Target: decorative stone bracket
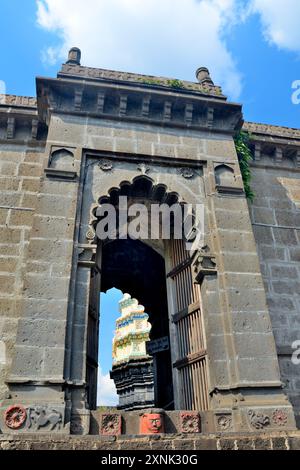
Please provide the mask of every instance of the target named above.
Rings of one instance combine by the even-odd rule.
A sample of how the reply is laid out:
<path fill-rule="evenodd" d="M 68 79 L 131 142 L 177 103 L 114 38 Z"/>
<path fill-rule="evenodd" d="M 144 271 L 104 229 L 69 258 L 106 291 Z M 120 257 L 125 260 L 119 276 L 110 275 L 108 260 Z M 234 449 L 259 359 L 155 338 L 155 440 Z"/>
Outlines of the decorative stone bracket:
<path fill-rule="evenodd" d="M 91 268 L 96 266 L 95 256 L 97 247 L 97 245 L 82 244 L 78 244 L 78 265 L 84 267 Z"/>
<path fill-rule="evenodd" d="M 204 276 L 211 275 L 217 275 L 217 271 L 216 258 L 210 251 L 209 247 L 206 246 L 202 249 L 196 252 L 193 257 L 191 266 L 192 270 L 193 282 L 196 283 L 201 284 L 203 280 Z"/>

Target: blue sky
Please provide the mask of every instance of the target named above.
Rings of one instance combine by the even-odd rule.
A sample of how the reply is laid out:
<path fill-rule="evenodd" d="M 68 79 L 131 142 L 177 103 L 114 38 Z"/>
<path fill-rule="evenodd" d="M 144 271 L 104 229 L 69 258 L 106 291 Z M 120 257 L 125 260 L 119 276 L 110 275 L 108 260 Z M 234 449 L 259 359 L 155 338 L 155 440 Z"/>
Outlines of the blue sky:
<path fill-rule="evenodd" d="M 109 376 L 109 371 L 111 370 L 112 362 L 112 333 L 115 328 L 115 321 L 120 315 L 118 308 L 118 303 L 121 299 L 123 295 L 121 291 L 114 288 L 105 293 L 101 293 L 100 298 L 100 320 L 99 343 L 99 359 L 100 364 L 98 376 L 98 405 L 115 405 L 118 401 L 114 385 Z"/>
<path fill-rule="evenodd" d="M 69 48 L 76 45 L 81 48 L 83 65 L 194 80 L 196 67 L 207 66 L 215 83 L 222 86 L 229 99 L 243 103 L 245 120 L 295 127 L 300 127 L 300 105 L 291 104 L 292 83 L 300 78 L 300 0 L 84 0 L 0 0 L 1 31 L 0 92 L 31 96 L 35 96 L 35 76 L 54 77 L 65 59 Z M 115 319 L 118 315 L 117 304 L 121 292 L 113 291 L 101 297 L 101 337 L 105 338 L 100 350 L 101 367 L 99 378 L 102 403 L 112 404 L 116 398 L 108 375 L 111 364 L 111 342 Z"/>
<path fill-rule="evenodd" d="M 35 95 L 35 75 L 55 76 L 70 46 L 76 45 L 82 49 L 82 61 L 84 65 L 160 75 L 193 80 L 196 68 L 201 65 L 208 66 L 216 83 L 222 85 L 225 92 L 233 100 L 243 102 L 245 119 L 300 128 L 300 107 L 291 103 L 292 82 L 300 78 L 299 62 L 300 54 L 300 0 L 142 0 L 69 0 L 1 0 L 0 13 L 2 19 L 1 36 L 1 55 L 0 78 L 6 84 L 6 92 L 12 94 Z"/>

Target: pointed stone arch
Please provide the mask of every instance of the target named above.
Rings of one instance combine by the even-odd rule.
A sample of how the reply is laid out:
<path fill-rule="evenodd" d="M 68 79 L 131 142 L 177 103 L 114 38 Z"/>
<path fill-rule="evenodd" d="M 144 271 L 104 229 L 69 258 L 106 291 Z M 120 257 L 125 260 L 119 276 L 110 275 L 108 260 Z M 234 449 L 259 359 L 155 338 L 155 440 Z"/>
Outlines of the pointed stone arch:
<path fill-rule="evenodd" d="M 230 166 L 226 164 L 221 164 L 216 166 L 215 167 L 215 175 L 216 185 L 219 186 L 231 186 L 235 184 L 235 174 L 234 169 Z"/>
<path fill-rule="evenodd" d="M 49 167 L 56 170 L 70 171 L 74 171 L 74 165 L 75 167 L 74 158 L 74 154 L 71 150 L 64 148 L 60 148 L 62 149 L 57 149 L 53 151 L 52 152 L 49 159 Z"/>

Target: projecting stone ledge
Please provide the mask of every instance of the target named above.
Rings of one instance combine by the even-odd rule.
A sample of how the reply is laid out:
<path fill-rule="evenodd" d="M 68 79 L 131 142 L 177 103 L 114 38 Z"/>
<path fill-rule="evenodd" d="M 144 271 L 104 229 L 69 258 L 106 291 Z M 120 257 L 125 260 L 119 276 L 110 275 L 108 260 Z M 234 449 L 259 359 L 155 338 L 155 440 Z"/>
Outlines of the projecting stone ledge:
<path fill-rule="evenodd" d="M 0 450 L 131 450 L 135 451 L 140 450 L 193 450 L 197 451 L 206 450 L 300 450 L 300 431 L 292 433 L 250 434 L 235 434 L 229 435 L 224 438 L 214 434 L 196 435 L 171 434 L 155 436 L 125 436 L 117 438 L 113 436 L 76 436 L 42 435 L 32 434 L 25 437 L 12 435 L 0 436 Z"/>
<path fill-rule="evenodd" d="M 126 82 L 138 85 L 148 85 L 156 87 L 164 87 L 171 88 L 183 91 L 191 91 L 210 96 L 214 96 L 223 99 L 227 99 L 222 93 L 221 87 L 215 86 L 210 77 L 208 71 L 205 67 L 200 68 L 196 71 L 207 71 L 205 79 L 198 78 L 198 74 L 197 72 L 198 83 L 189 81 L 174 79 L 175 78 L 147 75 L 132 73 L 82 66 L 78 64 L 70 63 L 62 64 L 62 69 L 58 74 L 58 78 L 79 77 L 92 80 L 108 80 L 118 82 Z"/>

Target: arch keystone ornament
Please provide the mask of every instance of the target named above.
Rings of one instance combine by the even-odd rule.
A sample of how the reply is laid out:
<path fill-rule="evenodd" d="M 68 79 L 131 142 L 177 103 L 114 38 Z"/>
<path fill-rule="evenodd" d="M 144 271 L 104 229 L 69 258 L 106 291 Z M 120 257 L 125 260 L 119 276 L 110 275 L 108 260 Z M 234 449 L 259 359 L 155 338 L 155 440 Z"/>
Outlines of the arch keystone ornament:
<path fill-rule="evenodd" d="M 150 166 L 149 166 L 144 162 L 142 162 L 138 164 L 137 169 L 144 175 L 145 175 L 149 173 L 151 169 Z"/>
<path fill-rule="evenodd" d="M 104 172 L 109 172 L 113 170 L 113 163 L 109 160 L 101 160 L 98 164 L 99 168 Z"/>
<path fill-rule="evenodd" d="M 178 174 L 182 176 L 183 178 L 188 179 L 192 179 L 195 175 L 195 170 L 193 168 L 187 167 L 182 167 L 178 169 Z"/>

